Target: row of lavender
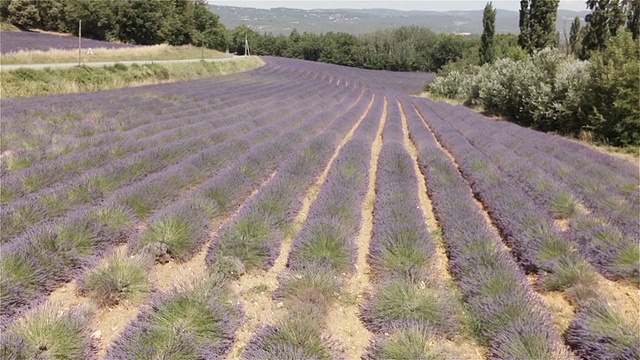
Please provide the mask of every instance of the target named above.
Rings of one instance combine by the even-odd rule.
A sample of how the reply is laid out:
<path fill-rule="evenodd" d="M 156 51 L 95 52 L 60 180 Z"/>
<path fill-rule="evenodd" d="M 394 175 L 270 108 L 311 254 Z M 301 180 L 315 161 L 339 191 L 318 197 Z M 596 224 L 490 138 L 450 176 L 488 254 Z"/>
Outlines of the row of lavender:
<path fill-rule="evenodd" d="M 0 53 L 4 54 L 19 51 L 32 51 L 34 50 L 47 51 L 51 49 L 59 49 L 76 50 L 78 47 L 78 38 L 70 35 L 60 35 L 26 31 L 2 31 L 0 35 L 2 39 L 0 47 Z M 121 48 L 136 47 L 136 45 L 109 42 L 90 39 L 82 39 L 82 46 L 96 48 Z"/>
<path fill-rule="evenodd" d="M 492 139 L 497 143 L 511 150 L 534 164 L 545 173 L 545 176 L 571 188 L 577 198 L 595 214 L 616 227 L 627 236 L 640 237 L 640 211 L 637 206 L 640 200 L 640 174 L 637 167 L 625 160 L 618 159 L 563 138 L 550 136 L 510 124 L 506 125 L 498 132 L 496 126 L 504 125 L 489 121 L 462 109 L 442 105 L 441 110 L 450 110 L 445 113 L 450 114 L 452 119 L 457 119 L 450 124 L 470 131 L 469 125 L 473 124 L 473 128 L 492 134 Z"/>
<path fill-rule="evenodd" d="M 319 102 L 309 109 L 307 115 L 292 113 L 282 121 L 291 130 L 272 138 L 266 144 L 254 146 L 249 154 L 237 160 L 233 165 L 198 188 L 188 199 L 158 211 L 151 219 L 149 229 L 130 241 L 131 251 L 136 254 L 143 242 L 164 244 L 178 260 L 186 260 L 196 251 L 205 236 L 208 221 L 202 221 L 205 216 L 219 217 L 231 211 L 274 170 L 278 168 L 287 154 L 294 154 L 309 136 L 320 131 L 331 121 L 335 124 L 328 129 L 329 138 L 341 139 L 348 128 L 348 120 L 345 126 L 340 115 L 348 109 L 363 111 L 368 100 L 361 96 L 357 106 L 352 106 L 361 91 L 352 89 L 337 107 L 327 102 Z M 153 297 L 148 311 L 143 311 L 136 321 L 129 326 L 123 335 L 109 351 L 106 358 L 129 358 L 134 354 L 138 356 L 197 356 L 208 358 L 217 353 L 223 352 L 233 334 L 234 326 L 239 319 L 238 309 L 228 305 L 224 282 L 221 278 L 214 276 L 185 289 L 159 294 Z M 21 338 L 17 327 L 9 329 L 9 335 L 3 343 L 3 351 L 16 351 L 22 355 L 28 354 L 29 349 L 23 349 L 25 338 Z M 58 321 L 87 324 L 75 318 L 76 314 L 72 314 Z M 78 331 L 78 336 L 86 338 L 86 332 Z M 305 126 L 294 127 L 304 119 Z M 301 143 L 291 143 L 289 139 L 298 139 Z M 353 111 L 351 117 L 357 119 L 358 113 Z M 229 201 L 223 209 L 224 199 Z M 320 148 L 324 148 L 330 144 L 325 143 Z"/>
<path fill-rule="evenodd" d="M 3 242 L 19 234 L 37 222 L 61 216 L 73 209 L 73 207 L 97 202 L 120 189 L 158 172 L 166 171 L 172 165 L 184 162 L 198 162 L 203 166 L 211 166 L 221 159 L 226 150 L 240 146 L 244 146 L 242 142 L 238 143 L 238 137 L 252 130 L 256 126 L 274 121 L 280 117 L 280 110 L 267 111 L 270 105 L 266 104 L 257 109 L 263 112 L 257 117 L 248 116 L 241 119 L 231 118 L 231 121 L 222 120 L 217 122 L 227 126 L 215 127 L 207 132 L 210 123 L 216 123 L 215 121 L 203 122 L 192 135 L 174 142 L 147 149 L 121 160 L 115 161 L 50 188 L 43 189 L 27 198 L 10 203 L 0 214 L 6 227 L 2 237 Z M 303 100 L 318 95 L 323 96 L 329 93 L 328 89 L 323 91 L 313 88 L 308 91 L 297 90 L 298 94 L 294 99 Z M 289 99 L 285 98 L 279 105 L 285 106 Z M 140 209 L 137 215 L 144 216 L 144 209 Z"/>
<path fill-rule="evenodd" d="M 310 182 L 328 160 L 327 156 L 315 156 L 314 151 L 331 153 L 338 142 L 366 109 L 370 96 L 363 96 L 354 105 L 353 98 L 343 101 L 339 106 L 320 113 L 310 119 L 308 126 L 318 128 L 321 123 L 332 123 L 327 129 L 309 141 L 295 133 L 288 133 L 274 141 L 274 145 L 287 144 L 284 139 L 298 138 L 300 142 L 279 147 L 281 153 L 262 148 L 255 153 L 253 166 L 282 159 L 284 154 L 291 154 L 284 161 L 267 168 L 254 168 L 257 173 L 262 173 L 261 180 L 265 180 L 269 172 L 276 169 L 278 175 L 268 181 L 264 187 L 242 207 L 240 212 L 229 225 L 220 230 L 214 244 L 229 241 L 244 248 L 246 253 L 235 253 L 242 258 L 241 263 L 225 262 L 226 253 L 216 254 L 215 263 L 209 265 L 215 285 L 212 289 L 223 289 L 226 282 L 222 279 L 234 274 L 230 270 L 239 264 L 248 268 L 263 265 L 268 257 L 263 255 L 270 253 L 268 246 L 279 239 L 273 238 L 261 245 L 256 244 L 264 238 L 256 238 L 256 227 L 238 225 L 255 219 L 258 226 L 271 226 L 273 231 L 279 231 L 277 220 L 286 221 L 288 214 L 294 211 L 291 207 L 295 202 L 277 196 L 295 196 L 281 190 L 295 188 L 297 181 Z M 151 302 L 151 309 L 145 312 L 129 325 L 123 334 L 107 352 L 106 359 L 128 359 L 134 354 L 145 354 L 142 356 L 179 356 L 211 358 L 220 356 L 229 348 L 235 329 L 241 320 L 236 310 L 224 300 L 228 297 L 224 290 L 208 290 L 212 280 L 208 280 L 195 288 L 202 289 L 195 293 L 189 290 L 163 294 Z M 213 201 L 221 200 L 227 195 L 232 199 L 243 198 L 240 194 L 246 191 L 242 173 L 232 172 L 228 176 L 214 180 L 215 186 L 203 188 L 202 196 L 217 195 Z M 182 317 L 180 312 L 168 319 L 163 314 L 170 312 L 166 309 L 179 301 L 191 303 L 198 310 L 198 314 L 206 316 L 206 324 L 191 311 L 187 311 Z M 258 212 L 270 221 L 261 223 L 255 218 L 249 219 L 247 214 Z M 167 346 L 168 338 L 159 338 L 157 333 L 173 335 L 172 346 Z M 258 257 L 263 256 L 262 261 L 257 263 L 247 261 L 251 256 Z M 222 244 L 211 248 L 228 249 L 234 244 Z M 182 324 L 179 337 L 175 330 L 177 323 Z M 179 216 L 178 211 L 161 216 Z M 281 188 L 286 181 L 292 181 L 285 189 Z M 241 205 L 234 200 L 231 209 Z M 196 234 L 190 234 L 190 238 L 197 238 Z M 236 168 L 246 168 L 247 163 Z M 170 208 L 176 211 L 180 206 Z M 209 292 L 205 297 L 199 294 Z M 158 344 L 155 348 L 149 344 Z M 211 332 L 212 326 L 217 331 Z"/>
<path fill-rule="evenodd" d="M 8 150 L 18 154 L 22 151 L 42 151 L 51 144 L 72 145 L 65 142 L 76 139 L 85 140 L 78 146 L 83 146 L 87 139 L 114 130 L 123 131 L 153 122 L 157 116 L 164 114 L 176 114 L 176 111 L 196 112 L 206 104 L 216 104 L 207 95 L 224 98 L 222 90 L 229 87 L 242 88 L 227 80 L 220 82 L 221 89 L 214 90 L 204 82 L 194 82 L 188 90 L 175 85 L 164 87 L 154 85 L 136 88 L 130 88 L 119 91 L 112 90 L 95 93 L 86 93 L 17 99 L 5 99 L 1 100 L 6 135 L 2 143 L 2 151 Z M 26 122 L 31 123 L 30 127 L 21 126 Z M 239 81 L 241 76 L 248 77 L 248 75 L 237 75 Z M 199 99 L 198 94 L 206 95 Z"/>
<path fill-rule="evenodd" d="M 258 109 L 270 101 L 276 93 L 280 99 L 287 99 L 284 95 L 294 89 L 299 89 L 300 83 L 288 83 L 284 83 L 279 85 L 259 87 L 253 92 L 247 92 L 240 98 L 230 98 L 223 102 L 214 104 L 208 104 L 199 102 L 186 103 L 170 111 L 164 109 L 161 115 L 154 117 L 152 122 L 129 129 L 119 128 L 112 131 L 103 132 L 84 139 L 57 143 L 55 152 L 48 153 L 47 149 L 17 152 L 13 153 L 4 164 L 6 171 L 1 175 L 8 180 L 18 176 L 25 176 L 35 171 L 36 165 L 42 173 L 44 166 L 60 168 L 73 161 L 86 161 L 86 158 L 93 158 L 99 163 L 109 157 L 121 157 L 127 154 L 143 149 L 142 145 L 132 141 L 137 140 L 158 139 L 162 137 L 172 138 L 180 133 L 175 131 L 179 127 L 181 132 L 185 132 L 193 127 L 212 120 L 219 120 L 226 117 L 238 117 L 242 112 L 252 115 L 257 115 Z M 266 96 L 257 89 L 262 89 L 269 92 L 270 96 Z M 76 127 L 76 121 L 69 121 L 71 126 Z M 57 132 L 56 128 L 47 130 Z M 142 107 L 141 111 L 148 111 Z M 118 121 L 116 118 L 109 121 Z"/>
<path fill-rule="evenodd" d="M 281 67 L 290 72 L 295 73 L 304 70 L 310 71 L 316 77 L 320 75 L 337 82 L 342 79 L 351 83 L 356 83 L 360 86 L 364 86 L 381 91 L 391 91 L 404 94 L 416 94 L 421 93 L 425 82 L 431 80 L 436 75 L 432 73 L 418 73 L 396 72 L 383 71 L 354 68 L 325 63 L 316 63 L 309 61 L 303 61 L 296 59 L 292 59 L 268 57 L 261 57 L 267 64 Z"/>
<path fill-rule="evenodd" d="M 443 232 L 443 238 L 449 259 L 450 271 L 456 280 L 478 329 L 478 334 L 486 343 L 493 357 L 501 359 L 564 359 L 570 358 L 558 333 L 554 329 L 549 312 L 528 284 L 525 274 L 520 270 L 502 244 L 499 236 L 492 231 L 469 190 L 469 185 L 461 175 L 451 159 L 438 146 L 436 140 L 410 102 L 406 100 L 402 102 L 406 110 L 410 137 L 418 149 L 418 162 L 425 177 L 428 193 L 433 202 L 435 214 Z M 417 104 L 420 111 L 434 128 L 435 134 L 443 134 L 435 128 L 437 122 L 433 113 Z M 456 138 L 445 144 L 451 147 L 463 146 L 464 138 Z M 464 157 L 455 159 L 463 164 Z M 466 148 L 465 152 L 475 152 Z"/>
<path fill-rule="evenodd" d="M 331 108 L 342 94 L 338 93 L 328 102 L 318 102 L 312 108 L 293 111 L 284 119 L 275 116 L 270 120 L 262 118 L 265 124 L 241 137 L 235 138 L 188 156 L 186 161 L 181 162 L 114 193 L 97 206 L 80 207 L 52 224 L 44 224 L 3 246 L 2 266 L 3 274 L 2 282 L 3 320 L 14 312 L 76 274 L 78 268 L 84 268 L 110 243 L 122 240 L 122 232 L 131 226 L 129 205 L 143 218 L 179 197 L 183 190 L 202 182 L 216 173 L 228 162 L 240 156 L 254 146 L 267 139 L 275 146 L 273 136 L 286 129 L 290 129 L 308 118 L 310 114 L 323 108 Z M 256 160 L 239 169 L 233 175 L 245 172 L 254 164 L 262 161 Z M 253 153 L 264 160 L 269 158 L 269 152 L 261 150 Z M 289 137 L 281 137 L 276 139 L 285 144 Z M 235 178 L 231 175 L 226 178 L 230 181 Z M 316 121 L 315 127 L 323 124 Z M 299 107 L 302 103 L 293 103 Z"/>
<path fill-rule="evenodd" d="M 498 166 L 503 160 L 496 156 L 495 160 L 472 146 L 469 141 L 433 112 L 427 101 L 413 101 L 420 113 L 427 119 L 436 137 L 454 156 L 462 174 L 469 181 L 474 194 L 480 199 L 517 259 L 526 271 L 538 273 L 543 290 L 565 290 L 577 308 L 578 315 L 571 323 L 565 336 L 568 343 L 581 357 L 588 359 L 611 358 L 632 358 L 638 355 L 640 338 L 629 323 L 608 305 L 596 285 L 594 272 L 579 252 L 575 251 L 571 243 L 555 225 L 552 218 L 546 210 L 537 206 L 535 199 L 518 184 L 518 180 L 509 177 L 509 173 L 501 170 Z M 450 251 L 450 257 L 457 252 Z M 533 334 L 536 329 L 530 329 Z"/>
<path fill-rule="evenodd" d="M 449 123 L 474 146 L 485 154 L 496 167 L 506 175 L 505 180 L 520 184 L 538 206 L 555 218 L 569 220 L 569 228 L 562 234 L 568 239 L 573 240 L 577 247 L 602 274 L 611 279 L 623 279 L 640 284 L 640 248 L 637 242 L 640 218 L 637 207 L 638 203 L 631 199 L 627 202 L 616 190 L 615 185 L 624 181 L 613 174 L 606 179 L 600 179 L 606 186 L 593 188 L 592 193 L 586 194 L 576 185 L 589 178 L 593 181 L 599 181 L 591 174 L 587 174 L 583 171 L 547 172 L 548 166 L 542 167 L 539 163 L 550 164 L 558 170 L 563 165 L 560 161 L 530 154 L 522 156 L 498 141 L 485 135 L 489 127 L 490 121 L 475 119 L 472 127 L 469 121 L 453 121 Z M 596 211 L 581 214 L 574 199 L 580 199 L 581 203 L 591 205 L 595 203 L 606 204 L 616 203 L 616 211 L 599 206 L 594 206 Z M 593 201 L 596 192 L 601 194 L 598 201 Z M 557 177 L 557 173 L 565 173 L 565 177 Z M 461 119 L 453 114 L 452 119 Z"/>
<path fill-rule="evenodd" d="M 443 281 L 434 261 L 435 245 L 426 226 L 418 195 L 418 184 L 413 160 L 404 145 L 403 119 L 398 103 L 394 98 L 389 105 L 386 123 L 382 132 L 383 146 L 379 156 L 375 187 L 376 195 L 373 213 L 373 231 L 368 260 L 372 269 L 373 287 L 361 309 L 361 317 L 369 330 L 376 334 L 364 359 L 414 359 L 433 358 L 452 359 L 456 356 L 439 345 L 445 337 L 451 339 L 460 333 L 462 315 L 453 291 Z"/>
<path fill-rule="evenodd" d="M 264 324 L 250 341 L 242 355 L 246 359 L 330 358 L 336 355 L 336 343 L 323 335 L 326 331 L 327 312 L 337 293 L 341 292 L 343 274 L 354 271 L 355 250 L 354 239 L 359 229 L 363 202 L 367 189 L 371 146 L 376 135 L 383 111 L 385 101 L 383 96 L 377 94 L 371 108 L 355 130 L 352 137 L 342 148 L 332 164 L 315 201 L 311 206 L 303 227 L 296 235 L 288 259 L 286 273 L 281 275 L 278 288 L 274 294 L 274 300 L 286 303 L 286 314 L 274 324 Z M 344 136 L 333 139 L 337 144 Z"/>
<path fill-rule="evenodd" d="M 128 140 L 147 136 L 163 130 L 173 128 L 183 120 L 199 115 L 213 114 L 217 111 L 228 110 L 229 106 L 244 104 L 249 109 L 254 106 L 252 100 L 267 98 L 282 91 L 303 85 L 304 81 L 295 79 L 288 81 L 277 76 L 257 74 L 212 82 L 193 82 L 186 90 L 171 84 L 166 87 L 150 86 L 141 87 L 134 91 L 127 89 L 121 92 L 107 91 L 94 94 L 90 97 L 85 94 L 39 98 L 3 100 L 3 150 L 12 152 L 3 163 L 3 169 L 12 172 L 77 151 Z M 262 84 L 248 89 L 244 86 L 245 82 L 252 79 Z M 29 127 L 23 126 L 25 122 L 31 123 Z"/>

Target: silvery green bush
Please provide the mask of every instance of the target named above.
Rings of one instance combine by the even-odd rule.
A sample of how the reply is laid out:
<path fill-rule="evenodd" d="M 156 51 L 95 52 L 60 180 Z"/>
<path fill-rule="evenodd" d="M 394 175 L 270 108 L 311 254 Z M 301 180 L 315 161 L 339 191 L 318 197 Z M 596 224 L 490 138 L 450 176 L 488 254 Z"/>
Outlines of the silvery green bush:
<path fill-rule="evenodd" d="M 488 112 L 508 116 L 521 125 L 533 126 L 542 130 L 557 130 L 561 121 L 565 127 L 567 120 L 575 122 L 572 116 L 580 105 L 583 94 L 584 85 L 589 79 L 588 62 L 576 60 L 565 55 L 556 50 L 545 49 L 530 57 L 520 60 L 504 58 L 483 66 L 470 68 L 466 71 L 453 71 L 445 76 L 437 78 L 428 85 L 428 90 L 434 94 L 463 101 L 468 105 L 480 106 Z"/>

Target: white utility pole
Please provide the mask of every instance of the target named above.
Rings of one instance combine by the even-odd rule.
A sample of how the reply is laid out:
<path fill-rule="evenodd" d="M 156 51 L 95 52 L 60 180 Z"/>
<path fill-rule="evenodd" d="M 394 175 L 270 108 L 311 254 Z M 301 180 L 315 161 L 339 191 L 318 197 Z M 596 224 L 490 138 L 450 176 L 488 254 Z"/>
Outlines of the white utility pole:
<path fill-rule="evenodd" d="M 245 54 L 243 55 L 247 56 L 250 56 L 250 53 L 248 39 L 247 35 L 245 35 L 245 44 L 244 49 L 245 47 Z"/>
<path fill-rule="evenodd" d="M 201 60 L 204 60 L 204 41 L 205 35 L 204 37 L 204 33 L 205 32 L 201 33 Z"/>
<path fill-rule="evenodd" d="M 79 44 L 78 48 L 79 52 L 79 56 L 78 61 L 79 65 L 81 65 L 81 28 L 81 20 L 79 20 L 79 37 L 78 35 Z"/>

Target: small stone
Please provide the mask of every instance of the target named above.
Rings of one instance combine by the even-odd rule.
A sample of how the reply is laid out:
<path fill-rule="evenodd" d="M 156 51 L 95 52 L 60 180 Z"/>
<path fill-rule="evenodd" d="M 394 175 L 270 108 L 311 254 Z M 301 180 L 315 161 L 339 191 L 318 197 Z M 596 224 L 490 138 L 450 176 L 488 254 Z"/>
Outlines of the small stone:
<path fill-rule="evenodd" d="M 283 302 L 278 302 L 277 305 L 278 308 L 282 308 L 283 306 Z"/>
<path fill-rule="evenodd" d="M 116 331 L 117 330 L 117 326 L 113 326 L 111 329 L 111 331 Z"/>
<path fill-rule="evenodd" d="M 91 338 L 95 340 L 100 340 L 101 338 L 101 330 L 97 330 L 91 334 Z"/>
<path fill-rule="evenodd" d="M 424 281 L 421 281 L 419 284 L 419 289 L 424 290 L 426 287 L 426 285 Z"/>

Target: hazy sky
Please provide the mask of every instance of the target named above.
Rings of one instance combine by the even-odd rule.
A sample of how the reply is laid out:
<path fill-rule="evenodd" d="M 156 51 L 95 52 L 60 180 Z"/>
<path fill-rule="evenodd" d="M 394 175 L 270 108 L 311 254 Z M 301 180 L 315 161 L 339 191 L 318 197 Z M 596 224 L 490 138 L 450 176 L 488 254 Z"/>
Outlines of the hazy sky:
<path fill-rule="evenodd" d="M 483 9 L 487 1 L 483 0 L 451 0 L 447 1 L 437 0 L 389 1 L 339 0 L 328 1 L 308 0 L 286 1 L 258 0 L 247 1 L 245 0 L 208 0 L 210 4 L 221 5 L 262 8 L 282 7 L 306 9 L 325 8 L 385 8 L 403 10 L 427 10 L 436 11 L 459 10 L 479 10 Z M 560 0 L 560 8 L 563 9 L 579 11 L 586 10 L 586 0 Z M 498 0 L 493 2 L 494 6 L 501 9 L 515 10 L 519 9 L 519 0 Z"/>

